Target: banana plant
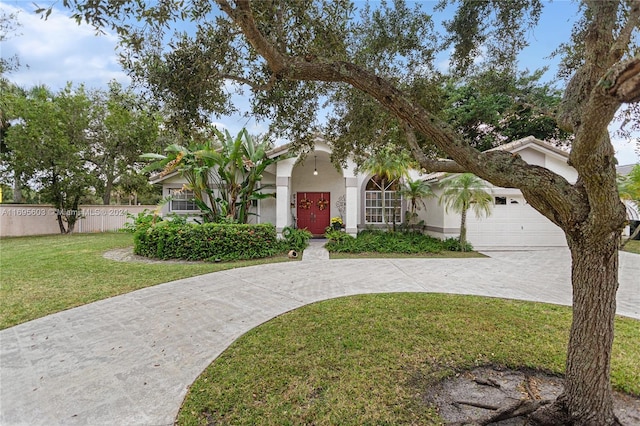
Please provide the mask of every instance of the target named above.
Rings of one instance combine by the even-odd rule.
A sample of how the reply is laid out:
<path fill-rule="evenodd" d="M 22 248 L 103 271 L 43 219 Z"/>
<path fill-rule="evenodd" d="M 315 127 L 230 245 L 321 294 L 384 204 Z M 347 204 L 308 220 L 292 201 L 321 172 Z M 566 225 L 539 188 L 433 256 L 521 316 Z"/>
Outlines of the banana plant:
<path fill-rule="evenodd" d="M 155 161 L 147 166 L 145 170 L 161 170 L 161 174 L 165 175 L 176 170 L 187 180 L 187 189 L 192 190 L 196 198 L 196 204 L 201 211 L 205 221 L 233 221 L 246 224 L 251 214 L 250 210 L 252 201 L 275 196 L 262 191 L 274 185 L 260 185 L 264 172 L 269 166 L 286 157 L 282 156 L 271 158 L 266 154 L 271 147 L 267 138 L 257 142 L 244 128 L 234 137 L 226 130 L 222 132 L 216 129 L 213 131 L 214 140 L 191 147 L 186 147 L 175 144 L 170 145 L 165 149 L 166 155 L 156 154 L 145 154 L 141 157 Z"/>

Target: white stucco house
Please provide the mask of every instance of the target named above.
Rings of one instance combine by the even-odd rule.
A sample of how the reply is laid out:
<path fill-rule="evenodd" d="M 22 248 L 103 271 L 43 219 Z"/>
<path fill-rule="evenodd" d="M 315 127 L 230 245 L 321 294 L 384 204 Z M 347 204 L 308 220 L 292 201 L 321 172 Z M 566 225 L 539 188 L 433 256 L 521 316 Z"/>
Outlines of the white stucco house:
<path fill-rule="evenodd" d="M 383 226 L 383 210 L 390 211 L 395 204 L 399 223 L 403 221 L 407 206 L 406 200 L 395 203 L 396 193 L 393 186 L 382 192 L 378 179 L 370 174 L 356 173 L 356 164 L 348 160 L 345 168 L 336 168 L 330 161 L 331 147 L 322 140 L 316 140 L 315 149 L 304 156 L 292 156 L 273 165 L 263 175 L 263 184 L 274 186 L 269 189 L 276 197 L 262 200 L 254 205 L 253 223 L 273 223 L 279 233 L 287 226 L 309 229 L 314 235 L 321 235 L 329 224 L 332 217 L 342 217 L 347 233 L 354 235 L 360 230 L 373 227 Z M 471 213 L 467 217 L 468 239 L 476 248 L 497 247 L 567 246 L 564 234 L 558 227 L 527 204 L 519 190 L 511 188 L 499 188 L 487 183 L 487 189 L 495 199 L 490 217 L 478 219 Z M 568 154 L 552 145 L 531 136 L 496 148 L 518 154 L 528 163 L 546 167 L 574 183 L 577 178 L 577 172 L 567 164 Z M 447 213 L 436 198 L 425 200 L 427 207 L 418 212 L 420 219 L 424 220 L 426 232 L 439 238 L 458 237 L 461 215 L 451 212 Z M 152 183 L 163 185 L 163 196 L 174 196 L 172 200 L 163 207 L 163 213 L 193 214 L 198 210 L 192 200 L 193 194 L 188 191 L 181 191 L 185 182 L 178 172 L 152 177 Z M 441 192 L 440 181 L 447 176 L 441 173 L 421 174 L 412 172 L 412 180 L 419 178 L 429 182 L 437 195 Z M 269 156 L 274 157 L 288 153 L 290 145 L 283 145 L 270 151 Z"/>

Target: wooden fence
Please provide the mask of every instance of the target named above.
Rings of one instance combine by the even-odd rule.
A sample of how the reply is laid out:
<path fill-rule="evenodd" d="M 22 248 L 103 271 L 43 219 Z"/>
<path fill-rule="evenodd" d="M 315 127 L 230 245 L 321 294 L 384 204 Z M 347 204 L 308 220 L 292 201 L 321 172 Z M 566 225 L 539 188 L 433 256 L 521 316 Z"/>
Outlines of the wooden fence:
<path fill-rule="evenodd" d="M 52 206 L 31 204 L 0 204 L 0 237 L 55 234 L 60 233 L 56 211 Z M 152 211 L 157 207 L 154 205 L 85 205 L 78 208 L 79 219 L 75 225 L 74 233 L 89 233 L 113 231 L 119 230 L 129 221 L 128 214 L 136 215 L 146 209 Z"/>

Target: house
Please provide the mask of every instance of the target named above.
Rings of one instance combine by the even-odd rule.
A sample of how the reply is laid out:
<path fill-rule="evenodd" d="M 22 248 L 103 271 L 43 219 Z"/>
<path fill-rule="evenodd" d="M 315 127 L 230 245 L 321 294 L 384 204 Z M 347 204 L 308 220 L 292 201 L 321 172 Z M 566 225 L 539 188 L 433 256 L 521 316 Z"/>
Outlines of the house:
<path fill-rule="evenodd" d="M 345 224 L 345 232 L 354 235 L 362 229 L 386 226 L 383 215 L 394 208 L 398 223 L 402 222 L 407 209 L 407 202 L 401 199 L 397 203 L 395 188 L 392 184 L 383 189 L 375 175 L 356 172 L 356 163 L 347 160 L 345 168 L 338 168 L 330 162 L 331 148 L 325 141 L 318 139 L 313 150 L 305 156 L 294 155 L 271 166 L 263 175 L 262 185 L 267 185 L 275 197 L 262 200 L 253 206 L 255 223 L 273 223 L 279 233 L 287 226 L 309 229 L 315 235 L 322 235 L 333 217 L 341 217 Z M 472 213 L 467 216 L 468 240 L 477 248 L 482 247 L 567 246 L 563 232 L 553 223 L 529 206 L 518 189 L 494 187 L 487 182 L 487 189 L 494 198 L 493 212 L 488 218 L 476 219 Z M 577 172 L 567 164 L 568 153 L 531 136 L 496 148 L 519 154 L 528 163 L 547 167 L 573 183 L 577 180 Z M 446 211 L 435 198 L 426 200 L 427 208 L 418 212 L 420 220 L 424 220 L 427 233 L 440 238 L 458 237 L 461 215 Z M 194 194 L 183 190 L 184 180 L 177 171 L 163 176 L 159 175 L 152 178 L 152 182 L 163 186 L 163 196 L 173 196 L 163 208 L 163 213 L 197 214 L 197 208 L 192 200 Z M 441 192 L 441 182 L 446 176 L 441 173 L 425 175 L 412 171 L 412 179 L 420 178 L 429 182 L 437 195 Z M 284 145 L 269 151 L 269 156 L 276 157 L 289 152 L 291 145 Z"/>
<path fill-rule="evenodd" d="M 498 187 L 486 182 L 486 189 L 493 197 L 494 202 L 490 216 L 478 218 L 469 211 L 467 218 L 467 238 L 475 248 L 500 247 L 551 247 L 567 245 L 564 233 L 560 228 L 528 204 L 519 189 Z M 527 163 L 544 167 L 562 176 L 571 183 L 575 183 L 577 179 L 577 171 L 567 163 L 569 153 L 550 144 L 532 137 L 528 137 L 494 148 L 494 150 L 502 150 L 517 154 Z M 427 203 L 427 230 L 429 234 L 441 238 L 459 236 L 460 214 L 446 213 L 443 207 L 438 205 L 437 199 L 429 199 Z M 438 197 L 442 191 L 440 183 L 446 175 L 442 173 L 434 173 L 424 178 L 432 184 L 432 188 Z"/>

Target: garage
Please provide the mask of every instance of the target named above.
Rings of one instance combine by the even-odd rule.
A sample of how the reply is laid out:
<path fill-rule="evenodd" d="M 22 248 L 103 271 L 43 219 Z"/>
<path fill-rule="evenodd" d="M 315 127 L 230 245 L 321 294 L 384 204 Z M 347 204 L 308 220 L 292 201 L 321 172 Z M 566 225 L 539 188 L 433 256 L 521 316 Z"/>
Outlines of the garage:
<path fill-rule="evenodd" d="M 521 194 L 499 194 L 494 194 L 494 205 L 490 216 L 478 219 L 470 212 L 467 218 L 467 238 L 475 248 L 490 247 L 562 247 L 567 245 L 563 231 L 557 226 L 530 206 Z"/>

